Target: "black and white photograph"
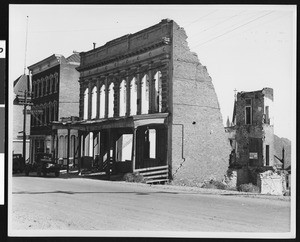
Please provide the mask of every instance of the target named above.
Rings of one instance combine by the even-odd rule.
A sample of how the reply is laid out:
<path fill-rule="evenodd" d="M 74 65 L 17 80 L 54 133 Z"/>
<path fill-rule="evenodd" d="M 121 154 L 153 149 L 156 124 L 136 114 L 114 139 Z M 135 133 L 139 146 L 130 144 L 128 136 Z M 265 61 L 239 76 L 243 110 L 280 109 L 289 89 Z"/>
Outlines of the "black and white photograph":
<path fill-rule="evenodd" d="M 296 238 L 296 49 L 297 5 L 282 5 L 152 4 L 9 4 L 8 45 L 8 152 L 8 237 L 102 237 L 239 238 Z"/>

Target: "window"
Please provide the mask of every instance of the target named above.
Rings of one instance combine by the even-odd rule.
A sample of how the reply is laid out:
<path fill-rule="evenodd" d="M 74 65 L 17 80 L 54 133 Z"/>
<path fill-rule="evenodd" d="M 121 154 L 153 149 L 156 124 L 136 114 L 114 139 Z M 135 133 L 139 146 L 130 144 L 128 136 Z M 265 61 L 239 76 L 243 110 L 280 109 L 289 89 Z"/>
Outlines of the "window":
<path fill-rule="evenodd" d="M 265 109 L 265 120 L 264 120 L 266 124 L 270 124 L 269 110 L 269 106 L 266 106 Z"/>
<path fill-rule="evenodd" d="M 137 81 L 135 77 L 131 80 L 130 85 L 130 115 L 136 115 L 137 113 Z"/>
<path fill-rule="evenodd" d="M 126 106 L 127 102 L 126 91 L 126 87 L 125 80 L 122 80 L 122 81 L 120 85 L 120 93 L 119 98 L 120 96 L 119 105 L 119 116 L 125 116 L 126 114 Z"/>
<path fill-rule="evenodd" d="M 252 100 L 250 99 L 246 99 L 245 114 L 245 124 L 252 124 Z"/>
<path fill-rule="evenodd" d="M 108 117 L 113 117 L 114 113 L 114 85 L 112 82 L 109 87 L 109 94 L 108 109 Z"/>
<path fill-rule="evenodd" d="M 86 88 L 84 94 L 84 101 L 83 99 L 84 103 L 83 118 L 84 119 L 88 119 L 88 100 L 89 90 L 90 89 Z"/>
<path fill-rule="evenodd" d="M 91 106 L 92 104 L 91 111 L 92 111 L 91 116 L 92 119 L 96 118 L 97 102 L 97 88 L 95 85 L 93 89 L 92 88 L 91 98 L 92 102 Z"/>
<path fill-rule="evenodd" d="M 266 166 L 269 166 L 269 145 L 266 145 Z"/>
<path fill-rule="evenodd" d="M 55 78 L 54 83 L 54 92 L 57 92 L 58 90 L 58 75 L 56 72 L 54 75 L 54 80 Z"/>
<path fill-rule="evenodd" d="M 53 119 L 52 112 L 52 105 L 51 101 L 48 105 L 49 109 L 48 110 L 49 117 L 48 115 L 49 119 L 49 122 L 53 121 L 52 117 Z"/>
<path fill-rule="evenodd" d="M 49 91 L 49 79 L 47 76 L 45 79 L 45 95 L 47 95 Z"/>
<path fill-rule="evenodd" d="M 53 86 L 53 76 L 51 73 L 49 80 L 49 94 L 53 93 L 52 92 Z"/>
<path fill-rule="evenodd" d="M 156 130 L 154 129 L 147 129 L 145 132 L 144 152 L 144 158 L 146 159 L 150 158 L 151 159 L 155 159 L 156 157 Z"/>
<path fill-rule="evenodd" d="M 149 111 L 149 79 L 148 75 L 144 75 L 143 79 L 142 77 L 141 88 L 141 113 L 143 114 L 147 114 Z"/>
<path fill-rule="evenodd" d="M 101 87 L 99 95 L 100 95 L 100 103 L 99 108 L 100 108 L 99 112 L 100 118 L 104 118 L 105 116 L 105 87 L 104 83 Z"/>
<path fill-rule="evenodd" d="M 162 75 L 160 71 L 159 71 L 154 75 L 154 79 L 155 85 L 154 84 L 155 89 L 154 94 L 154 98 L 155 112 L 161 112 L 162 110 L 162 84 L 161 77 Z"/>

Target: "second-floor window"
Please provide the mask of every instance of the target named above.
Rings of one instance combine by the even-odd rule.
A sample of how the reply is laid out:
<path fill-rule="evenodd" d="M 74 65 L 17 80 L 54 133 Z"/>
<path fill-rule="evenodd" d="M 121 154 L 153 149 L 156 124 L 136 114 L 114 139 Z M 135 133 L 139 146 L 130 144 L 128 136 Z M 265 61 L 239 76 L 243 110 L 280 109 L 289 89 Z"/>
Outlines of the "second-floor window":
<path fill-rule="evenodd" d="M 252 99 L 246 99 L 245 114 L 245 124 L 252 124 Z"/>

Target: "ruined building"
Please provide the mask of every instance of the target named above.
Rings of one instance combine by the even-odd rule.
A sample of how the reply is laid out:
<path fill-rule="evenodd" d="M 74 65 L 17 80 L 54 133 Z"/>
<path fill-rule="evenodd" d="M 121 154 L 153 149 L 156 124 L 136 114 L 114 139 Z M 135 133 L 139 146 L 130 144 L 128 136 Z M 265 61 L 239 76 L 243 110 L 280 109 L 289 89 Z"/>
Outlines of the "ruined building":
<path fill-rule="evenodd" d="M 237 93 L 234 108 L 233 117 L 232 121 L 233 125 L 225 128 L 232 148 L 230 159 L 230 167 L 244 169 L 239 171 L 238 178 L 240 180 L 238 183 L 256 182 L 255 174 L 252 181 L 250 171 L 259 168 L 269 169 L 274 165 L 274 148 L 273 105 L 273 88 L 263 88 L 262 90 L 247 92 L 241 92 Z"/>
<path fill-rule="evenodd" d="M 183 28 L 179 27 L 173 20 L 165 19 L 159 23 L 133 34 L 126 35 L 108 42 L 102 46 L 80 54 L 81 59 L 80 65 L 77 69 L 80 73 L 80 105 L 79 114 L 81 121 L 72 123 L 72 128 L 78 130 L 80 142 L 79 155 L 84 163 L 88 158 L 104 169 L 105 164 L 110 160 L 112 171 L 117 173 L 148 170 L 152 168 L 167 167 L 167 174 L 156 175 L 159 181 L 170 179 L 178 180 L 185 179 L 196 181 L 202 181 L 212 176 L 218 179 L 223 177 L 227 170 L 229 147 L 227 143 L 218 101 L 211 78 L 205 66 L 201 65 L 196 54 L 190 51 L 186 40 L 187 36 Z"/>
<path fill-rule="evenodd" d="M 79 66 L 80 60 L 79 53 L 74 52 L 72 55 L 66 58 L 62 55 L 54 54 L 28 67 L 32 75 L 32 93 L 31 98 L 33 105 L 31 109 L 30 140 L 30 156 L 31 162 L 35 162 L 35 154 L 40 152 L 53 154 L 53 158 L 58 161 L 66 163 L 68 146 L 68 138 L 70 137 L 69 147 L 71 150 L 68 158 L 75 159 L 76 148 L 78 145 L 77 134 L 77 130 L 72 130 L 69 135 L 67 129 L 60 129 L 53 126 L 53 122 L 58 121 L 65 117 L 78 116 L 79 108 L 79 86 L 78 82 L 79 74 L 75 68 Z"/>

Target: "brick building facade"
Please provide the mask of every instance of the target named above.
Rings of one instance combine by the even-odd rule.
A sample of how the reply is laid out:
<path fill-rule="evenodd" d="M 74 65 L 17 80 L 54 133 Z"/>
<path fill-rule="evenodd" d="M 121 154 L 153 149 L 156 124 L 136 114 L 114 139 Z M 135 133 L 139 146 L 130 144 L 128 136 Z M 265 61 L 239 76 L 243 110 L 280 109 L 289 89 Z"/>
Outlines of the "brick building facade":
<path fill-rule="evenodd" d="M 77 69 L 80 73 L 80 96 L 79 109 L 80 121 L 71 123 L 72 128 L 79 131 L 79 157 L 89 157 L 103 168 L 110 159 L 113 169 L 119 172 L 128 172 L 151 167 L 169 166 L 169 172 L 168 178 L 175 180 L 186 179 L 196 181 L 202 181 L 212 176 L 218 179 L 222 178 L 226 172 L 228 165 L 228 155 L 230 148 L 227 142 L 218 101 L 211 78 L 207 72 L 206 67 L 200 63 L 196 54 L 190 51 L 186 40 L 187 36 L 183 28 L 179 27 L 173 20 L 166 19 L 153 26 L 133 34 L 128 34 L 89 51 L 80 53 L 81 59 L 80 65 Z"/>
<path fill-rule="evenodd" d="M 79 66 L 80 58 L 78 53 L 75 52 L 67 58 L 61 55 L 54 54 L 45 59 L 38 62 L 28 67 L 28 68 L 32 75 L 32 101 L 33 105 L 31 109 L 30 147 L 30 156 L 31 162 L 34 162 L 35 154 L 39 152 L 52 153 L 54 158 L 62 161 L 66 159 L 67 142 L 68 136 L 66 130 L 53 129 L 53 123 L 65 117 L 74 116 L 78 116 L 79 110 L 78 106 L 79 88 L 78 82 L 79 74 L 75 68 Z M 72 143 L 70 144 L 72 152 L 72 158 L 74 158 L 77 145 L 77 131 L 73 130 L 71 134 Z"/>

